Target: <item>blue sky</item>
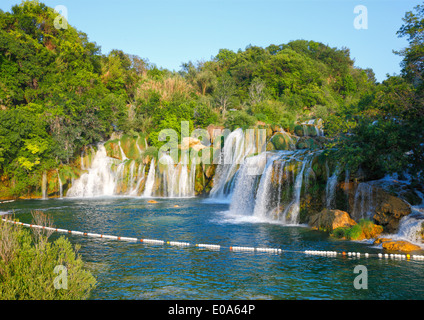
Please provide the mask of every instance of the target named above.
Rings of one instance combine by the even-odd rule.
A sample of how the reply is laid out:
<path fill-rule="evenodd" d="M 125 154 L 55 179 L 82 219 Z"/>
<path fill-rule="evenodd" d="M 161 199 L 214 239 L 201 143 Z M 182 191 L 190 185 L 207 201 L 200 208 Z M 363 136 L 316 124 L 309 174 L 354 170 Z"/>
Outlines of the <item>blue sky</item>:
<path fill-rule="evenodd" d="M 58 1 L 44 0 L 45 4 L 51 7 L 62 5 L 67 6 L 69 24 L 88 34 L 90 40 L 101 46 L 102 52 L 106 54 L 112 49 L 116 49 L 145 58 L 160 67 L 178 71 L 183 62 L 203 60 L 208 60 L 222 48 L 234 50 L 243 49 L 250 44 L 265 47 L 271 44 L 280 44 L 299 39 L 319 41 L 332 47 L 348 47 L 357 67 L 374 69 L 378 81 L 383 81 L 387 75 L 399 74 L 401 57 L 395 55 L 392 51 L 401 49 L 407 45 L 406 39 L 397 38 L 396 31 L 401 27 L 404 14 L 423 1 L 415 0 L 278 0 L 155 0 L 146 1 L 140 0 L 62 0 Z M 359 5 L 364 5 L 368 12 L 368 29 L 357 30 L 354 26 L 354 8 Z M 20 0 L 1 0 L 0 9 L 9 12 L 12 5 L 19 4 Z"/>

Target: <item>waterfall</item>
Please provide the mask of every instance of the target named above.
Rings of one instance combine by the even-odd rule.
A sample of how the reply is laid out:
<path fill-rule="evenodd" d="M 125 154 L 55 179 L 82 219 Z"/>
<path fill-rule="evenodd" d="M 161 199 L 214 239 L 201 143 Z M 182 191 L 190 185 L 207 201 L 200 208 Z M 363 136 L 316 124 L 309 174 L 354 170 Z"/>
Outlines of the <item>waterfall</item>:
<path fill-rule="evenodd" d="M 195 179 L 195 174 L 196 168 L 194 158 L 192 164 L 190 170 L 188 168 L 188 164 L 187 155 L 185 155 L 184 159 L 175 165 L 173 160 L 171 156 L 167 155 L 163 155 L 160 160 L 161 164 L 165 167 L 162 177 L 163 196 L 172 198 L 175 197 L 191 197 L 195 195 L 194 189 Z"/>
<path fill-rule="evenodd" d="M 146 179 L 145 174 L 145 167 L 142 163 L 137 167 L 137 161 L 127 157 L 119 143 L 122 160 L 109 157 L 104 144 L 100 144 L 91 164 L 81 176 L 78 180 L 73 181 L 71 188 L 67 191 L 67 197 L 85 197 L 108 196 L 126 195 L 130 196 L 159 197 L 191 197 L 195 195 L 195 176 L 196 168 L 194 160 L 190 169 L 186 163 L 187 161 L 174 165 L 170 156 L 166 155 L 160 159 L 161 166 L 157 165 L 155 159 L 151 159 L 150 168 Z"/>
<path fill-rule="evenodd" d="M 42 199 L 47 199 L 47 173 L 45 172 L 43 172 L 42 179 Z"/>
<path fill-rule="evenodd" d="M 237 129 L 228 135 L 228 136 L 225 140 L 222 150 L 223 156 L 221 153 L 221 162 L 218 166 L 214 180 L 214 185 L 211 191 L 210 196 L 213 198 L 224 199 L 228 199 L 231 195 L 232 190 L 228 190 L 227 185 L 231 182 L 239 167 L 247 156 L 254 153 L 256 150 L 255 139 L 247 139 L 242 129 Z"/>
<path fill-rule="evenodd" d="M 63 187 L 59 172 L 58 168 L 56 171 L 57 171 L 58 180 L 59 190 L 59 194 L 60 198 L 63 198 Z"/>
<path fill-rule="evenodd" d="M 127 160 L 128 160 L 128 159 L 125 154 L 122 148 L 121 143 L 119 140 L 118 145 L 120 149 L 121 157 L 123 162 Z"/>
<path fill-rule="evenodd" d="M 399 228 L 395 238 L 405 239 L 421 246 L 424 247 L 422 238 L 424 227 L 424 208 L 414 208 L 411 214 L 402 218 L 399 224 Z"/>
<path fill-rule="evenodd" d="M 424 234 L 424 195 L 416 189 L 415 191 L 423 201 L 420 205 L 412 206 L 412 213 L 404 217 L 400 220 L 399 227 L 398 231 L 395 237 L 400 239 L 404 239 L 411 242 L 424 248 L 424 240 L 423 242 Z"/>
<path fill-rule="evenodd" d="M 338 170 L 337 166 L 330 178 L 330 172 L 327 162 L 326 164 L 327 175 L 326 194 L 326 208 L 329 209 L 334 209 L 335 205 L 335 195 L 337 183 L 338 175 Z"/>
<path fill-rule="evenodd" d="M 265 152 L 255 156 L 247 157 L 237 172 L 234 185 L 232 192 L 232 200 L 230 206 L 230 213 L 240 215 L 252 215 L 262 220 L 271 221 L 269 220 L 279 221 L 286 224 L 299 224 L 300 200 L 305 172 L 312 164 L 313 155 L 302 150 L 300 151 L 289 151 Z"/>
<path fill-rule="evenodd" d="M 257 196 L 254 208 L 254 212 L 253 212 L 255 216 L 263 218 L 267 218 L 271 200 L 271 181 L 274 167 L 273 166 L 276 159 L 280 157 L 281 153 L 270 157 L 267 162 L 264 172 L 261 177 L 260 182 L 257 193 Z"/>
<path fill-rule="evenodd" d="M 293 224 L 299 224 L 298 218 L 300 210 L 300 198 L 304 173 L 306 165 L 309 161 L 307 159 L 298 163 L 298 166 L 302 166 L 300 172 L 297 174 L 294 186 L 294 198 L 290 204 L 285 210 L 282 218 L 284 223 Z"/>
<path fill-rule="evenodd" d="M 137 184 L 134 189 L 131 190 L 129 194 L 132 196 L 134 196 L 138 195 L 140 188 L 141 183 L 145 180 L 145 167 L 142 163 L 141 165 L 140 163 L 137 176 Z"/>
<path fill-rule="evenodd" d="M 153 188 L 155 180 L 155 163 L 154 159 L 152 159 L 150 165 L 149 172 L 147 177 L 145 189 L 143 195 L 145 197 L 151 197 L 153 193 Z"/>
<path fill-rule="evenodd" d="M 83 156 L 83 152 L 81 152 L 80 159 L 81 170 L 85 170 L 84 161 Z"/>
<path fill-rule="evenodd" d="M 255 198 L 256 184 L 258 179 L 262 174 L 265 166 L 266 158 L 266 152 L 259 155 L 246 158 L 237 175 L 231 204 L 230 205 L 230 212 L 239 215 L 251 214 L 255 204 Z"/>
<path fill-rule="evenodd" d="M 371 215 L 374 208 L 373 193 L 373 189 L 371 184 L 367 183 L 360 183 L 357 188 L 355 193 L 354 202 L 354 209 L 353 207 L 352 217 L 355 221 L 359 221 L 361 219 L 367 218 Z"/>
<path fill-rule="evenodd" d="M 67 197 L 85 197 L 108 196 L 114 195 L 117 184 L 117 178 L 111 169 L 112 164 L 116 163 L 118 161 L 107 156 L 106 150 L 102 143 L 100 144 L 90 167 L 86 169 L 89 171 L 82 174 L 80 178 L 75 181 L 67 193 Z M 119 168 L 121 171 L 123 168 Z"/>
<path fill-rule="evenodd" d="M 135 164 L 136 164 L 134 160 L 132 160 L 131 163 L 130 167 L 129 185 L 129 193 L 130 195 L 132 191 L 135 183 L 135 175 L 134 177 Z"/>

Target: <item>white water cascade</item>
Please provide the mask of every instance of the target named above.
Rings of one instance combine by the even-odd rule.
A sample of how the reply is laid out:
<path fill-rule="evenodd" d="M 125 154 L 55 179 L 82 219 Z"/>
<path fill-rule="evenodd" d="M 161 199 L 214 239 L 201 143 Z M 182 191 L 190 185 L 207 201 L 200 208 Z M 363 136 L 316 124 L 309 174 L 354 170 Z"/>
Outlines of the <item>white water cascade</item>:
<path fill-rule="evenodd" d="M 371 215 L 374 209 L 375 204 L 373 198 L 373 188 L 371 184 L 363 182 L 359 184 L 356 190 L 354 200 L 354 206 L 352 214 L 352 218 L 356 221 L 367 218 Z"/>
<path fill-rule="evenodd" d="M 326 208 L 329 209 L 334 209 L 335 207 L 335 196 L 339 169 L 336 167 L 332 175 L 330 177 L 330 170 L 327 163 L 326 164 L 327 175 L 326 194 Z"/>
<path fill-rule="evenodd" d="M 57 171 L 58 180 L 59 190 L 59 194 L 60 198 L 63 198 L 63 186 L 60 176 L 58 168 L 56 171 Z"/>
<path fill-rule="evenodd" d="M 214 181 L 214 185 L 210 193 L 210 198 L 225 199 L 231 199 L 231 190 L 228 186 L 232 181 L 236 173 L 246 157 L 255 153 L 257 149 L 254 137 L 246 137 L 245 133 L 239 128 L 229 134 L 224 143 L 222 150 L 221 164 L 218 167 Z"/>
<path fill-rule="evenodd" d="M 143 195 L 145 197 L 151 197 L 153 193 L 153 189 L 155 180 L 155 163 L 154 159 L 152 159 L 150 165 L 149 171 L 146 182 L 145 189 Z"/>
<path fill-rule="evenodd" d="M 43 172 L 42 179 L 42 199 L 47 199 L 47 173 L 45 172 Z"/>
<path fill-rule="evenodd" d="M 111 196 L 115 194 L 117 176 L 111 169 L 112 164 L 116 164 L 118 160 L 108 157 L 105 147 L 100 143 L 97 151 L 90 167 L 85 169 L 89 171 L 82 174 L 80 178 L 75 181 L 67 192 L 67 197 L 86 197 L 107 196 Z"/>
<path fill-rule="evenodd" d="M 195 195 L 195 178 L 196 166 L 193 160 L 190 169 L 187 164 L 181 162 L 175 165 L 170 156 L 163 156 L 159 164 L 154 158 L 150 161 L 149 171 L 146 178 L 146 166 L 137 160 L 129 159 L 125 154 L 123 149 L 119 143 L 119 148 L 121 155 L 121 159 L 116 159 L 108 156 L 106 148 L 103 144 L 99 144 L 97 152 L 93 152 L 94 158 L 90 165 L 85 167 L 85 171 L 77 180 L 73 181 L 72 185 L 67 193 L 67 197 L 80 197 L 87 198 L 91 197 L 124 195 L 136 197 L 191 197 Z M 81 164 L 83 169 L 83 160 Z"/>
<path fill-rule="evenodd" d="M 182 161 L 175 165 L 173 160 L 171 156 L 165 154 L 161 157 L 159 161 L 164 167 L 162 177 L 162 181 L 163 195 L 170 198 L 179 197 L 193 197 L 195 194 L 194 190 L 195 178 L 195 172 L 196 168 L 194 159 L 192 162 L 190 170 L 188 170 L 188 161 L 186 157 Z"/>
<path fill-rule="evenodd" d="M 244 162 L 237 173 L 236 181 L 231 191 L 232 199 L 230 207 L 230 213 L 236 215 L 253 216 L 261 220 L 270 221 L 278 221 L 284 224 L 294 225 L 299 223 L 300 201 L 304 177 L 312 162 L 313 154 L 301 149 L 300 151 L 289 151 L 267 152 L 262 153 L 256 156 L 246 158 Z"/>

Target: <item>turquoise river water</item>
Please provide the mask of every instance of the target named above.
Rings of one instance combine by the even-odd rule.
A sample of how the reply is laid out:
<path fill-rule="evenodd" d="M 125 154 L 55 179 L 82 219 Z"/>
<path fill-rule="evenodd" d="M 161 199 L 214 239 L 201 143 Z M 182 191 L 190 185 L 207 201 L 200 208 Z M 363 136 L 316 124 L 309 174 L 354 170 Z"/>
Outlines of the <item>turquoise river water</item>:
<path fill-rule="evenodd" d="M 279 254 L 248 252 L 231 252 L 229 246 L 263 247 L 278 248 L 289 251 L 326 250 L 378 253 L 383 250 L 366 242 L 353 242 L 334 240 L 326 234 L 301 226 L 286 226 L 275 223 L 268 223 L 244 216 L 231 216 L 228 212 L 228 204 L 210 202 L 202 198 L 180 199 L 156 199 L 158 204 L 148 204 L 147 199 L 115 197 L 111 198 L 30 200 L 1 204 L 0 212 L 14 212 L 16 218 L 25 223 L 31 223 L 31 210 L 42 210 L 51 215 L 57 228 L 127 237 L 223 245 L 220 251 L 202 250 L 195 247 L 178 247 L 116 241 L 69 235 L 65 235 L 73 243 L 82 245 L 80 252 L 87 266 L 97 279 L 98 284 L 90 299 L 107 299 L 211 300 L 268 299 L 326 299 L 341 300 L 364 299 L 424 299 L 424 261 L 365 258 L 311 256 L 296 252 L 283 252 Z M 354 273 L 354 268 L 358 265 L 366 266 L 368 275 L 368 289 L 355 289 L 354 280 L 359 275 Z"/>

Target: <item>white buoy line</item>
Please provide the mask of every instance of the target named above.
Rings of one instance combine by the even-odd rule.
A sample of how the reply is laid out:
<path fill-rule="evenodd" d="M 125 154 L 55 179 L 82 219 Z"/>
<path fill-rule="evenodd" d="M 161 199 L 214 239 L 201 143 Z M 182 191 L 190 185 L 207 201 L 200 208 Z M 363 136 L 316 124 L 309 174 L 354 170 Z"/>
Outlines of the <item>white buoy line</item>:
<path fill-rule="evenodd" d="M 60 233 L 97 238 L 119 241 L 142 243 L 156 245 L 165 245 L 181 247 L 193 247 L 215 251 L 219 251 L 223 248 L 227 248 L 231 251 L 236 252 L 252 252 L 278 254 L 285 253 L 302 253 L 306 255 L 333 257 L 344 257 L 359 258 L 363 257 L 367 258 L 374 257 L 381 259 L 408 260 L 417 260 L 424 261 L 424 255 L 396 254 L 384 254 L 380 253 L 376 254 L 355 252 L 320 251 L 316 250 L 297 251 L 293 250 L 284 250 L 277 248 L 253 247 L 236 246 L 224 247 L 220 245 L 210 244 L 192 244 L 188 242 L 168 241 L 149 239 L 145 239 L 130 237 L 123 237 L 77 231 L 42 226 L 30 224 L 9 220 L 3 218 L 2 221 L 25 227 L 47 230 Z"/>

